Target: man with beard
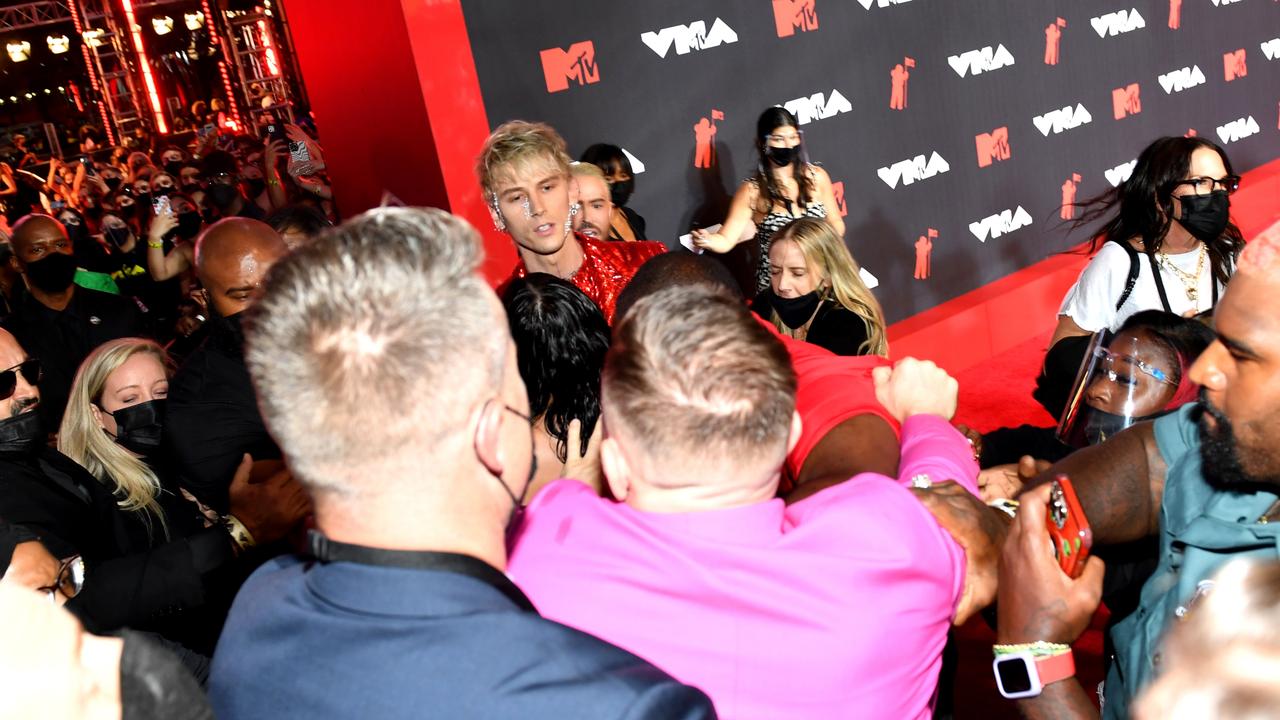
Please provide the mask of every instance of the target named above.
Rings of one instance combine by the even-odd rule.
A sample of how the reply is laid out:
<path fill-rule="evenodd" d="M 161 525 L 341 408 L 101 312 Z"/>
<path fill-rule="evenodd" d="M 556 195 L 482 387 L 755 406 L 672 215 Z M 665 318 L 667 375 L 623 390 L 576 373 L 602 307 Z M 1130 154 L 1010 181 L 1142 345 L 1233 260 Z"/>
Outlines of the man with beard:
<path fill-rule="evenodd" d="M 599 240 L 608 240 L 613 207 L 610 197 L 610 191 L 602 170 L 593 164 L 582 162 L 573 162 L 571 166 L 571 173 L 578 183 L 580 211 L 574 218 L 574 230 L 582 235 Z"/>
<path fill-rule="evenodd" d="M 72 242 L 62 224 L 47 215 L 28 215 L 17 222 L 11 240 L 13 254 L 10 260 L 12 268 L 23 275 L 29 292 L 3 324 L 33 356 L 39 358 L 43 367 L 41 417 L 44 428 L 52 430 L 59 426 L 75 371 L 88 353 L 102 343 L 116 338 L 142 335 L 143 322 L 137 305 L 130 299 L 77 286 L 73 281 L 77 266 Z"/>
<path fill-rule="evenodd" d="M 1274 559 L 1280 554 L 1280 383 L 1280 316 L 1273 301 L 1280 288 L 1280 233 L 1269 232 L 1250 243 L 1240 257 L 1237 270 L 1215 312 L 1216 339 L 1192 366 L 1190 378 L 1202 386 L 1201 401 L 1152 422 L 1136 425 L 1100 445 L 1077 452 L 1041 475 L 1035 485 L 1042 485 L 1063 472 L 1072 478 L 1097 545 L 1110 545 L 1158 536 L 1160 564 L 1142 589 L 1138 608 L 1111 631 L 1116 656 L 1105 685 L 1105 718 L 1127 717 L 1130 701 L 1160 671 L 1161 642 L 1172 621 L 1195 611 L 1197 600 L 1212 591 L 1211 575 L 1222 565 L 1235 558 Z M 1045 560 L 1036 543 L 1049 547 L 1043 538 L 1011 534 L 1002 563 L 998 642 L 1005 646 L 1032 643 L 1069 643 L 1084 629 L 1097 603 L 1096 582 L 1101 572 L 1088 572 L 1078 580 L 1042 571 Z M 1093 717 L 1092 702 L 1077 682 L 1070 678 L 1046 684 L 1040 694 L 1018 701 L 1025 717 Z M 1044 504 L 1045 488 L 1033 489 L 1035 505 Z"/>
<path fill-rule="evenodd" d="M 195 270 L 206 294 L 210 321 L 209 336 L 180 369 L 170 383 L 165 439 L 180 470 L 180 484 L 220 514 L 228 511 L 228 482 L 246 452 L 255 459 L 254 476 L 271 474 L 280 468 L 280 451 L 264 427 L 244 358 L 244 336 L 241 326 L 242 312 L 256 300 L 268 269 L 289 251 L 280 236 L 265 223 L 247 218 L 227 218 L 212 225 L 198 238 L 195 250 Z"/>

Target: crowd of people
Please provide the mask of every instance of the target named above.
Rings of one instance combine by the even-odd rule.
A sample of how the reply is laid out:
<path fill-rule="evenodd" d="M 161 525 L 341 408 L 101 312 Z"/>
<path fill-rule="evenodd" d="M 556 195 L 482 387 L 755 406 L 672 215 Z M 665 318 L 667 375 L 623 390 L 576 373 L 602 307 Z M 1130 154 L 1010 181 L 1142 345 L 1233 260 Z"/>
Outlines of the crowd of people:
<path fill-rule="evenodd" d="M 1279 698 L 1267 670 L 1280 660 L 1277 540 L 1280 523 L 1280 318 L 1270 300 L 1280 287 L 1280 228 L 1245 242 L 1229 218 L 1229 195 L 1240 185 L 1222 149 L 1203 139 L 1161 138 L 1142 154 L 1129 181 L 1085 205 L 1091 219 L 1107 219 L 1097 254 L 1067 296 L 1036 396 L 1062 418 L 1057 428 L 1011 427 L 982 434 L 955 425 L 958 383 L 930 361 L 890 359 L 884 315 L 846 246 L 827 175 L 808 160 L 798 122 L 783 108 L 769 108 L 758 121 L 758 172 L 740 188 L 720 229 L 694 232 L 687 253 L 646 238 L 644 219 L 625 205 L 636 187 L 625 152 L 594 144 L 576 162 L 550 126 L 513 120 L 496 128 L 478 155 L 476 171 L 493 226 L 513 240 L 520 260 L 496 290 L 481 277 L 482 243 L 472 226 L 442 210 L 381 206 L 333 226 L 320 145 L 296 124 L 260 139 L 218 132 L 175 145 L 51 165 L 49 179 L 11 198 L 0 369 L 0 717 L 304 718 L 517 717 L 575 718 L 921 718 L 964 713 L 941 689 L 957 669 L 945 652 L 953 627 L 972 621 L 993 626 L 996 687 L 1027 718 L 1275 717 Z M 1076 681 L 1072 646 L 1104 601 L 1110 613 L 1106 681 L 1096 694 Z M 1093 542 L 1079 574 L 1066 573 L 1048 526 L 1062 523 L 1066 476 Z M 743 284 L 715 256 L 749 240 L 756 264 Z"/>

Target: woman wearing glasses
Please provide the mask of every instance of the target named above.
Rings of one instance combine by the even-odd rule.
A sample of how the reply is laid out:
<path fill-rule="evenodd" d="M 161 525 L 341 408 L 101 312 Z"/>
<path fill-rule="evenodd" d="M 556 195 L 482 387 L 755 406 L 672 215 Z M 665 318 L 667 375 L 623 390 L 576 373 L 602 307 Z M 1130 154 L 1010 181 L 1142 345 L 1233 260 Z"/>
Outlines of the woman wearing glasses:
<path fill-rule="evenodd" d="M 1242 234 L 1229 219 L 1230 197 L 1240 184 L 1223 149 L 1201 137 L 1164 137 L 1153 142 L 1139 156 L 1130 178 L 1113 190 L 1080 205 L 1086 210 L 1072 225 L 1075 230 L 1107 217 L 1089 249 L 1097 252 L 1064 298 L 1035 397 L 1054 415 L 1062 413 L 1067 389 L 1080 363 L 1087 335 L 1100 330 L 1116 330 L 1129 316 L 1144 310 L 1162 310 L 1189 317 L 1211 311 L 1232 273 L 1236 258 L 1244 245 Z"/>
<path fill-rule="evenodd" d="M 740 185 L 732 201 L 727 218 L 717 232 L 697 230 L 692 233 L 694 245 L 718 253 L 726 253 L 748 238 L 743 235 L 752 222 L 756 230 L 754 237 L 759 255 L 756 274 L 756 292 L 764 291 L 770 286 L 769 251 L 773 234 L 796 218 L 805 217 L 825 219 L 840 237 L 844 234 L 844 224 L 837 209 L 837 203 L 829 176 L 823 169 L 808 162 L 798 121 L 792 113 L 781 107 L 770 107 L 759 116 L 755 141 L 758 159 L 756 173 Z"/>

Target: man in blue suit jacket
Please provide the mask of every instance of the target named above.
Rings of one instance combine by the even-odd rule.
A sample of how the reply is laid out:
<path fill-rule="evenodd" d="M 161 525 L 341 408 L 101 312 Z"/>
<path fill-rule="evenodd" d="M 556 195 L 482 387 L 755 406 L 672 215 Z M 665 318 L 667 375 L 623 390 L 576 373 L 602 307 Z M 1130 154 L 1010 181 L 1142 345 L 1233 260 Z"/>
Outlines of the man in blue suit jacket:
<path fill-rule="evenodd" d="M 709 699 L 633 655 L 540 616 L 506 575 L 505 531 L 534 472 L 528 404 L 502 307 L 477 272 L 479 239 L 467 224 L 441 211 L 384 207 L 367 213 L 276 264 L 247 325 L 247 358 L 266 425 L 278 441 L 292 470 L 313 495 L 316 525 L 309 556 L 272 560 L 252 576 L 237 596 L 214 659 L 209 692 L 219 719 L 548 718 L 714 718 Z"/>

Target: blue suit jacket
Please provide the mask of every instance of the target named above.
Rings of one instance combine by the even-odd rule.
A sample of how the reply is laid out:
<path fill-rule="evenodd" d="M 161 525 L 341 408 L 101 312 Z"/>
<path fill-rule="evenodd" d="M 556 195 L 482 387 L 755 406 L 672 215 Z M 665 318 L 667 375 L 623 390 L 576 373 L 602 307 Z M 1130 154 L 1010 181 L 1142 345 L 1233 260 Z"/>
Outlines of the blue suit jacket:
<path fill-rule="evenodd" d="M 416 570 L 341 562 L 325 564 L 281 557 L 262 566 L 240 590 L 214 656 L 209 692 L 218 719 L 376 720 L 399 718 L 626 718 L 694 719 L 715 717 L 710 701 L 700 691 L 679 683 L 641 659 L 589 635 L 523 611 L 497 589 L 473 577 L 433 570 Z"/>

